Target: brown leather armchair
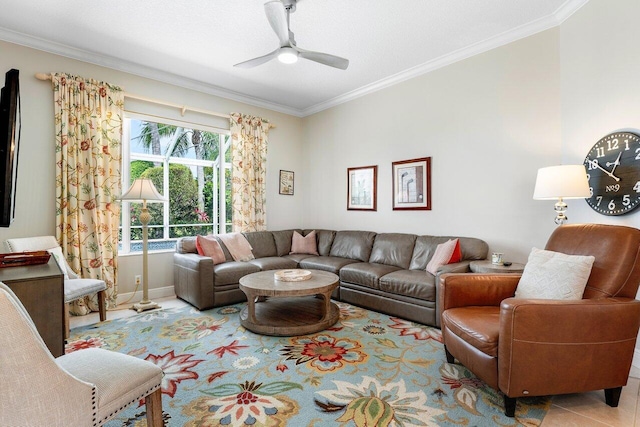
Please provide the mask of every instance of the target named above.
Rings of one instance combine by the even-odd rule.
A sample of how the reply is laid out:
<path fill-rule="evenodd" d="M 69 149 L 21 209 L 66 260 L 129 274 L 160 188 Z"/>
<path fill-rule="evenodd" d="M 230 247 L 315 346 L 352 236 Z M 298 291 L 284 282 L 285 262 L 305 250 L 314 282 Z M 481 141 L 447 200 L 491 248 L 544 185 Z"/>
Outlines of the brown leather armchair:
<path fill-rule="evenodd" d="M 516 398 L 526 396 L 541 396 L 582 392 L 604 389 L 606 404 L 617 407 L 622 388 L 627 382 L 640 324 L 640 301 L 635 300 L 640 280 L 640 230 L 622 226 L 588 224 L 559 226 L 551 235 L 545 249 L 572 255 L 593 255 L 595 259 L 582 300 L 569 301 L 513 298 L 521 275 L 515 274 L 446 274 L 439 282 L 442 332 L 447 360 L 450 364 L 456 359 L 486 383 L 504 394 L 505 414 L 510 417 L 515 416 Z"/>

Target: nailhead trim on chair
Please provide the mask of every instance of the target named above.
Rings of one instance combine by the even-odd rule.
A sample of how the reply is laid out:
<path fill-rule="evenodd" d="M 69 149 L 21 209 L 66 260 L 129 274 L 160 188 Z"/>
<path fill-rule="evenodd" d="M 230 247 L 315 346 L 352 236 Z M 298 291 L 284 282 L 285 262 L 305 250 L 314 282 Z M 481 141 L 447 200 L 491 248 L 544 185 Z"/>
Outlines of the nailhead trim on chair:
<path fill-rule="evenodd" d="M 137 401 L 147 396 L 153 392 L 160 388 L 160 384 L 149 389 L 138 397 L 123 405 L 118 409 L 107 416 L 103 417 L 99 424 L 95 422 L 95 412 L 94 415 L 94 427 L 101 425 L 107 420 L 111 418 L 114 415 L 118 413 L 128 406 Z"/>
<path fill-rule="evenodd" d="M 93 418 L 93 426 L 95 427 L 97 424 L 97 411 L 96 392 L 96 386 L 92 387 L 92 398 Z"/>

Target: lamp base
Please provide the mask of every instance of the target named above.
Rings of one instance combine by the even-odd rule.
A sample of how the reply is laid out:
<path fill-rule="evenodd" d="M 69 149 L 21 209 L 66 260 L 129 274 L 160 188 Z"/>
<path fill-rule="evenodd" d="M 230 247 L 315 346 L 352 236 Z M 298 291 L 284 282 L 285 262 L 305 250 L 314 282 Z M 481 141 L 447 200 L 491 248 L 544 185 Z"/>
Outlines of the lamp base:
<path fill-rule="evenodd" d="M 131 308 L 139 313 L 148 310 L 159 308 L 162 308 L 159 304 L 152 301 L 142 301 L 134 304 Z"/>

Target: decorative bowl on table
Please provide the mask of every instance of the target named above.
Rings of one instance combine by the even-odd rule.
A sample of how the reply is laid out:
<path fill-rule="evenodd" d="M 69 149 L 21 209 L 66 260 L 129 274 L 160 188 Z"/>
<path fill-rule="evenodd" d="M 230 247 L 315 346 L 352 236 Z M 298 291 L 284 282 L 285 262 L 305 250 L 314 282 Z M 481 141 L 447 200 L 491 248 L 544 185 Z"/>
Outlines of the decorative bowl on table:
<path fill-rule="evenodd" d="M 285 270 L 279 270 L 274 273 L 275 280 L 287 282 L 291 282 L 309 280 L 312 275 L 311 271 L 302 269 L 289 269 Z"/>

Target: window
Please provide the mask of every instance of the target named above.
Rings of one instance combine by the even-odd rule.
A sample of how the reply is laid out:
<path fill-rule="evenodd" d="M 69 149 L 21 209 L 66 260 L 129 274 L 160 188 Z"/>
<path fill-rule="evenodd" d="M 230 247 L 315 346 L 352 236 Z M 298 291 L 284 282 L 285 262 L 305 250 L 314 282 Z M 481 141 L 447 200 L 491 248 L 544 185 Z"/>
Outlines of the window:
<path fill-rule="evenodd" d="M 151 219 L 148 228 L 150 250 L 174 249 L 178 237 L 200 234 L 231 232 L 231 156 L 229 132 L 221 129 L 178 122 L 139 115 L 127 114 L 124 121 L 122 187 L 124 192 L 137 177 L 150 178 L 160 193 L 167 199 L 168 203 L 147 203 Z M 137 252 L 142 250 L 142 227 L 137 219 L 142 207 L 141 203 L 123 202 L 121 212 L 120 253 Z"/>

